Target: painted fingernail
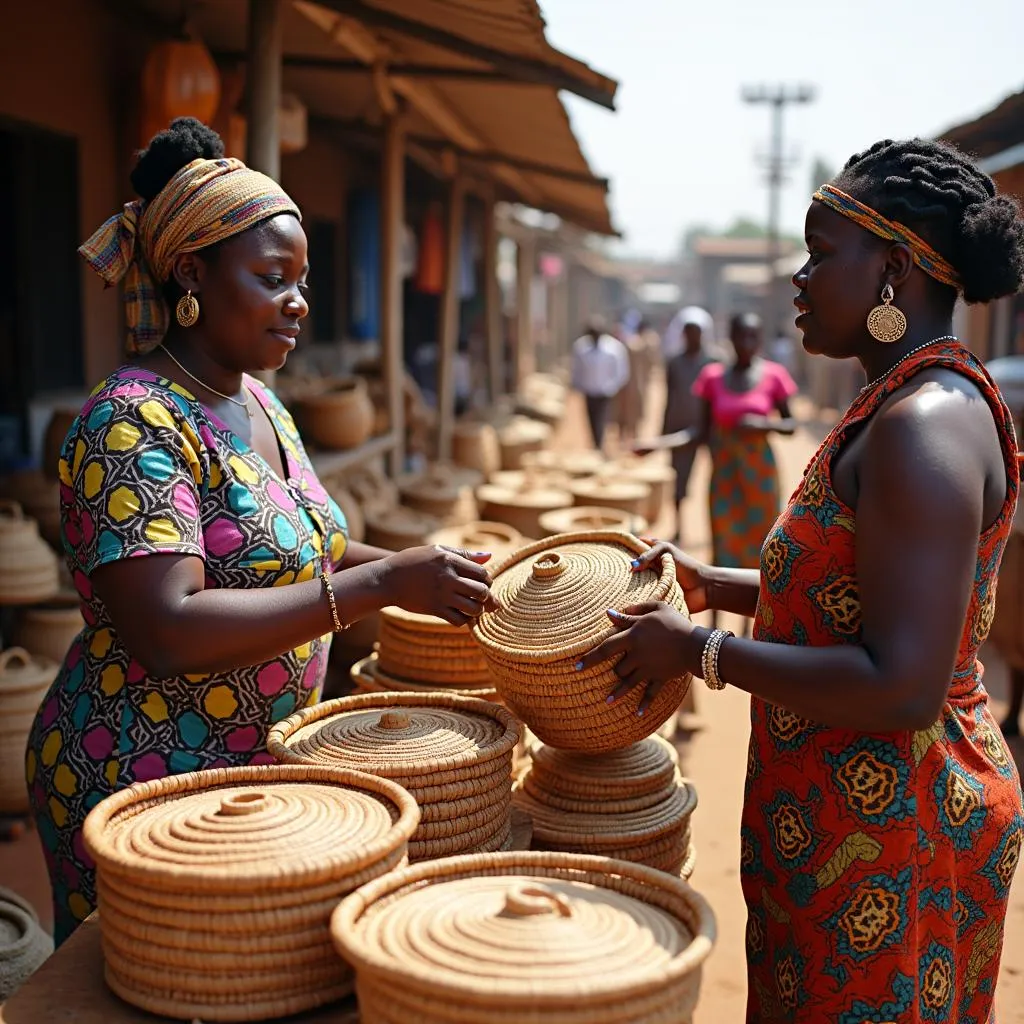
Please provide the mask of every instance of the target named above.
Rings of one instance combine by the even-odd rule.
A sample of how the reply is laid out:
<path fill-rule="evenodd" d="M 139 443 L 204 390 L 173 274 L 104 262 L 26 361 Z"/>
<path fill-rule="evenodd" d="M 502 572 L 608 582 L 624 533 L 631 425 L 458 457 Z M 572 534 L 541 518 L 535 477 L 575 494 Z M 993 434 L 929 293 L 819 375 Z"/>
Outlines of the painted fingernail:
<path fill-rule="evenodd" d="M 615 702 L 616 698 L 615 694 L 611 694 L 607 697 L 606 702 L 608 704 L 612 704 Z"/>
<path fill-rule="evenodd" d="M 492 552 L 481 551 L 477 551 L 472 553 L 473 557 L 490 557 Z"/>
<path fill-rule="evenodd" d="M 607 613 L 611 618 L 616 619 L 621 619 L 626 617 L 616 610 L 612 609 L 608 609 Z"/>
<path fill-rule="evenodd" d="M 583 668 L 583 662 L 581 661 L 577 661 L 579 662 L 576 662 L 574 667 L 576 671 L 581 671 Z"/>
<path fill-rule="evenodd" d="M 636 569 L 640 567 L 640 563 L 639 559 L 636 559 L 631 562 L 631 568 Z"/>
<path fill-rule="evenodd" d="M 638 709 L 637 714 L 638 717 L 643 717 L 645 713 L 645 709 Z"/>

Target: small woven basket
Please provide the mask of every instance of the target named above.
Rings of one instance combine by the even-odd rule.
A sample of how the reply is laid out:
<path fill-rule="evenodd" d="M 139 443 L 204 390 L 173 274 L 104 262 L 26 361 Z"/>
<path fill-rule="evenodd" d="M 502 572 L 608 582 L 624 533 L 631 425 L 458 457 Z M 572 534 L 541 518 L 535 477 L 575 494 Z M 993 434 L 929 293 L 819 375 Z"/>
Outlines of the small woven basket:
<path fill-rule="evenodd" d="M 639 535 L 645 534 L 649 526 L 648 520 L 629 511 L 598 506 L 576 506 L 545 513 L 538 518 L 544 536 L 555 536 L 559 534 L 589 531 L 613 531 Z"/>
<path fill-rule="evenodd" d="M 540 745 L 533 748 L 530 766 L 519 776 L 514 795 L 515 805 L 531 816 L 534 824 L 534 848 L 605 855 L 641 863 L 679 875 L 691 854 L 690 821 L 698 800 L 693 784 L 679 776 L 675 751 L 661 737 L 650 737 L 624 750 L 600 756 L 581 755 Z"/>
<path fill-rule="evenodd" d="M 468 856 L 411 867 L 372 882 L 343 901 L 332 916 L 331 929 L 338 952 L 354 966 L 363 1024 L 625 1024 L 689 1024 L 698 1000 L 702 967 L 715 942 L 715 921 L 710 907 L 686 882 L 650 868 L 609 858 L 544 852 Z"/>
<path fill-rule="evenodd" d="M 391 675 L 382 670 L 379 660 L 379 656 L 376 652 L 352 664 L 350 675 L 357 693 L 439 693 L 473 697 L 490 701 L 498 700 L 497 692 L 489 678 L 485 685 L 478 686 L 454 684 L 450 682 L 446 685 L 413 681 Z"/>
<path fill-rule="evenodd" d="M 280 762 L 331 765 L 370 772 L 395 781 L 410 792 L 421 809 L 421 824 L 409 842 L 410 861 L 447 857 L 458 853 L 499 850 L 511 842 L 511 796 L 513 752 L 520 739 L 520 726 L 505 708 L 484 700 L 439 692 L 413 693 L 386 692 L 345 697 L 305 709 L 273 727 L 268 736 L 268 751 Z"/>
<path fill-rule="evenodd" d="M 656 731 L 679 706 L 691 682 L 689 674 L 666 682 L 642 717 L 637 716 L 641 687 L 610 705 L 606 699 L 619 681 L 610 662 L 577 672 L 575 662 L 614 632 L 606 611 L 651 601 L 664 601 L 687 615 L 671 556 L 663 555 L 657 568 L 634 573 L 630 564 L 648 545 L 628 534 L 600 531 L 555 536 L 523 548 L 495 574 L 491 588 L 500 608 L 484 614 L 472 627 L 474 637 L 482 645 L 503 702 L 545 743 L 558 748 L 596 753 L 625 748 Z"/>
<path fill-rule="evenodd" d="M 406 862 L 407 842 L 421 817 L 412 797 L 398 785 L 370 775 L 327 766 L 245 766 L 186 774 L 134 785 L 105 799 L 85 818 L 84 847 L 95 861 L 106 981 L 115 994 L 143 1010 L 185 1020 L 256 1021 L 294 1014 L 341 998 L 352 990 L 352 972 L 332 954 L 328 920 L 339 899 L 361 885 Z"/>

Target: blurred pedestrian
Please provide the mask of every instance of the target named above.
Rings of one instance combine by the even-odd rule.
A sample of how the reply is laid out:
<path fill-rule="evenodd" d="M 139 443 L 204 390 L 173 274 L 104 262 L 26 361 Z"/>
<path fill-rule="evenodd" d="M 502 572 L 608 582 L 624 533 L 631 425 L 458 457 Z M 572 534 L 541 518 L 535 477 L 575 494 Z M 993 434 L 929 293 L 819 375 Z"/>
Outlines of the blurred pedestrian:
<path fill-rule="evenodd" d="M 613 408 L 613 401 L 630 378 L 630 361 L 627 346 L 607 332 L 603 318 L 595 317 L 589 321 L 586 333 L 575 341 L 572 352 L 572 386 L 585 397 L 588 417 L 594 445 L 600 451 L 603 447 L 604 438 Z"/>
<path fill-rule="evenodd" d="M 623 340 L 629 356 L 630 377 L 618 396 L 616 416 L 620 432 L 620 441 L 627 444 L 635 440 L 642 426 L 646 410 L 646 399 L 653 371 L 660 361 L 660 342 L 657 334 L 646 321 L 641 320 L 633 331 L 625 330 Z"/>

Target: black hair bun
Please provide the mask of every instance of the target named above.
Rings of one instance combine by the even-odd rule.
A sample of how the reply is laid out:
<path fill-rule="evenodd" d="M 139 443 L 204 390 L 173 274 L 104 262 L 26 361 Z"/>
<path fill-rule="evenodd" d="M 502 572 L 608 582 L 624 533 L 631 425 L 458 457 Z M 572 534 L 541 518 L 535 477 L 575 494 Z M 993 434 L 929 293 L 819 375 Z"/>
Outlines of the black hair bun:
<path fill-rule="evenodd" d="M 969 303 L 989 301 L 1018 292 L 1024 282 L 1024 225 L 1019 204 L 1013 197 L 1003 194 L 966 206 L 959 226 L 955 264 L 961 275 L 965 300 Z"/>
<path fill-rule="evenodd" d="M 146 149 L 139 154 L 137 163 L 130 176 L 131 183 L 136 192 L 143 200 L 151 201 L 180 169 L 197 158 L 214 159 L 224 157 L 224 145 L 219 135 L 212 129 L 197 119 L 190 117 L 182 117 L 174 120 L 168 128 L 154 136 Z"/>

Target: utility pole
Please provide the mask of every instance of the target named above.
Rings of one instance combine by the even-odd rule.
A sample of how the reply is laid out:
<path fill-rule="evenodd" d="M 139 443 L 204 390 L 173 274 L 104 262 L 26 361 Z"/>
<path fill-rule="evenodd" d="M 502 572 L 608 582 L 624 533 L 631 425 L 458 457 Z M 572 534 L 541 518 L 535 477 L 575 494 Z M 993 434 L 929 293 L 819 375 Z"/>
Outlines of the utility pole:
<path fill-rule="evenodd" d="M 815 88 L 809 85 L 798 85 L 794 87 L 757 85 L 744 87 L 742 93 L 743 101 L 750 104 L 769 104 L 771 111 L 772 129 L 770 150 L 766 161 L 767 169 L 766 177 L 769 194 L 766 261 L 767 277 L 767 290 L 763 314 L 765 332 L 776 332 L 779 321 L 775 283 L 775 269 L 779 256 L 779 209 L 781 188 L 786 179 L 786 170 L 793 162 L 783 154 L 783 119 L 785 108 L 792 104 L 807 104 L 815 99 Z"/>

